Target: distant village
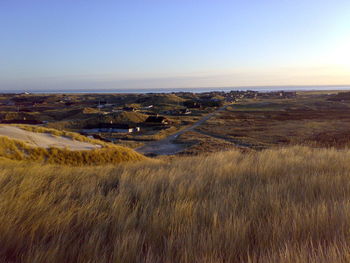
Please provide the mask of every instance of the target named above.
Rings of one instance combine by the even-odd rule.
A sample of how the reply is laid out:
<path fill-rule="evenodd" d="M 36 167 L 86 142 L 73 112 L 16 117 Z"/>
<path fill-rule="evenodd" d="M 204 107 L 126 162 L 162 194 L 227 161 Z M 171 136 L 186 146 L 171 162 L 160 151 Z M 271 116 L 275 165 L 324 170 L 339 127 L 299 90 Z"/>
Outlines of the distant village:
<path fill-rule="evenodd" d="M 172 126 L 179 126 L 183 125 L 192 118 L 206 114 L 226 104 L 236 103 L 249 99 L 257 99 L 261 98 L 268 99 L 288 99 L 296 97 L 296 92 L 289 91 L 263 92 L 251 91 L 236 91 L 224 92 L 220 91 L 203 93 L 181 92 L 166 94 L 60 94 L 45 95 L 25 93 L 19 94 L 0 94 L 0 124 L 19 124 L 42 125 L 59 129 L 65 129 L 75 131 L 90 136 L 102 138 L 101 134 L 111 133 L 126 134 L 139 134 L 144 135 L 155 134 L 163 129 L 168 129 Z"/>

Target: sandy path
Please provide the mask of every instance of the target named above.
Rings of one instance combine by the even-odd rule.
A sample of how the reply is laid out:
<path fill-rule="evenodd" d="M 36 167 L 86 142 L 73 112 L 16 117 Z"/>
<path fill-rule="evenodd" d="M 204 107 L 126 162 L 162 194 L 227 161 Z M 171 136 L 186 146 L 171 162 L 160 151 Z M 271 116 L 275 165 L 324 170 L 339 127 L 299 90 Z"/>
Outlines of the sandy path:
<path fill-rule="evenodd" d="M 6 136 L 10 138 L 22 141 L 26 143 L 31 146 L 36 147 L 48 148 L 52 147 L 61 148 L 67 148 L 74 151 L 83 150 L 90 150 L 98 148 L 101 148 L 101 146 L 85 142 L 76 141 L 66 137 L 57 136 L 47 133 L 36 133 L 24 130 L 14 126 L 2 125 L 0 127 L 0 136 Z"/>

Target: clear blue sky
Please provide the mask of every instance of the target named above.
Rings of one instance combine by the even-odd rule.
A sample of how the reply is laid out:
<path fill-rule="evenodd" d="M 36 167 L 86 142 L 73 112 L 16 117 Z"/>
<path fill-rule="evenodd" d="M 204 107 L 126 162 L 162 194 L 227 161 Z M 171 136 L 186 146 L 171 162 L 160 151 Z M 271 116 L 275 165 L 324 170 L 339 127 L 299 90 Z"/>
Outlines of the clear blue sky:
<path fill-rule="evenodd" d="M 0 0 L 0 90 L 16 89 L 113 88 L 153 88 L 260 85 L 350 84 L 350 0 L 242 0 L 238 1 L 220 0 L 150 0 L 130 1 L 114 0 Z"/>

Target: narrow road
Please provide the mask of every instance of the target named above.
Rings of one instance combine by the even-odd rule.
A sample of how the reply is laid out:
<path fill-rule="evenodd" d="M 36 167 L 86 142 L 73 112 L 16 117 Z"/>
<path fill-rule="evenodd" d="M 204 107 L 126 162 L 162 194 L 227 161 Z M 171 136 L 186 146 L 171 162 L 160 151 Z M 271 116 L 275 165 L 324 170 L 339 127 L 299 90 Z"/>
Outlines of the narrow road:
<path fill-rule="evenodd" d="M 177 153 L 181 151 L 186 148 L 186 145 L 182 144 L 178 144 L 173 141 L 179 136 L 186 132 L 190 131 L 201 125 L 211 118 L 217 113 L 224 110 L 229 106 L 232 106 L 232 104 L 228 104 L 205 116 L 198 121 L 192 125 L 181 130 L 171 135 L 170 135 L 164 139 L 157 141 L 151 142 L 145 145 L 135 149 L 138 152 L 143 154 L 168 155 L 172 155 Z"/>
<path fill-rule="evenodd" d="M 205 132 L 206 131 L 199 130 L 201 131 L 197 130 L 195 131 L 197 132 L 204 135 L 212 137 L 218 139 L 224 140 L 233 144 L 238 147 L 248 147 L 250 148 L 255 146 L 257 146 L 252 144 L 243 142 L 239 140 L 232 138 L 228 138 L 224 136 L 217 135 Z"/>

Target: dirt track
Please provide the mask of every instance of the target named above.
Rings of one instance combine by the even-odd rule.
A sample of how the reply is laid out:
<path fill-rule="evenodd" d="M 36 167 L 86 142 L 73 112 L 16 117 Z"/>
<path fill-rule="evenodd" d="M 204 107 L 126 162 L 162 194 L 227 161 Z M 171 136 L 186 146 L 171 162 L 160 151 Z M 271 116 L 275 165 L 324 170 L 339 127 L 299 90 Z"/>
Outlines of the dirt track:
<path fill-rule="evenodd" d="M 233 106 L 230 104 L 224 106 L 209 114 L 208 114 L 198 121 L 192 125 L 181 130 L 169 136 L 164 139 L 157 141 L 151 142 L 143 146 L 136 149 L 135 150 L 140 153 L 143 154 L 150 155 L 148 154 L 163 155 L 172 155 L 177 153 L 185 149 L 187 146 L 183 144 L 178 144 L 174 142 L 176 138 L 184 133 L 192 130 L 201 125 L 211 118 L 217 113 L 226 109 L 229 106 Z"/>

